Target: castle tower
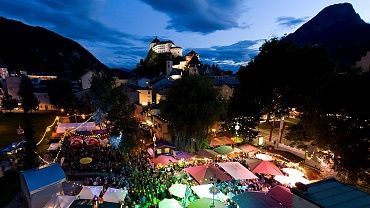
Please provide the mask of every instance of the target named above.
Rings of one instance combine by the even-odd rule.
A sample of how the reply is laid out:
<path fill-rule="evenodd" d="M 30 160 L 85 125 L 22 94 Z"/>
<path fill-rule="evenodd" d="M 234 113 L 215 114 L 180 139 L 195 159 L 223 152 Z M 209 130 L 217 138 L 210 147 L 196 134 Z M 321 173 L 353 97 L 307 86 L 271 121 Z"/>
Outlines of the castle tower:
<path fill-rule="evenodd" d="M 150 44 L 150 48 L 148 49 L 150 49 L 160 42 L 160 41 L 157 37 L 157 35 Z"/>

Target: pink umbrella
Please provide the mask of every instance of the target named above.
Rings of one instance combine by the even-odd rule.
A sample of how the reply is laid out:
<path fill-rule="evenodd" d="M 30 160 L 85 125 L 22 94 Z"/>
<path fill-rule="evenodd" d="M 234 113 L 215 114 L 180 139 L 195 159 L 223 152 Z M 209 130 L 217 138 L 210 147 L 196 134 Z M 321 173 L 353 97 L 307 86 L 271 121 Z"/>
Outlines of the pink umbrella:
<path fill-rule="evenodd" d="M 216 180 L 226 181 L 230 181 L 232 178 L 229 176 L 227 174 L 216 167 L 212 165 L 203 165 L 199 166 L 191 167 L 185 169 L 185 171 L 189 173 L 199 184 L 204 184 L 211 183 L 211 180 L 209 179 L 213 178 L 216 182 Z"/>
<path fill-rule="evenodd" d="M 243 144 L 245 145 L 242 145 L 238 148 L 247 153 L 248 152 L 257 151 L 258 149 L 252 145 L 248 144 Z"/>

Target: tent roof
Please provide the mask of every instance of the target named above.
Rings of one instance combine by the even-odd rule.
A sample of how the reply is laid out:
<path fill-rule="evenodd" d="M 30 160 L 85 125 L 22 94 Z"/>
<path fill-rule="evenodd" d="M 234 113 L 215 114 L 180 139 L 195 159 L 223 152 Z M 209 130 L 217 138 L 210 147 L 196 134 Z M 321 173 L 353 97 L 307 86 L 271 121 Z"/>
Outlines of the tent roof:
<path fill-rule="evenodd" d="M 267 196 L 271 196 L 270 197 L 284 205 L 285 207 L 290 208 L 292 207 L 292 195 L 291 190 L 283 186 L 278 185 L 274 187 L 267 192 Z"/>
<path fill-rule="evenodd" d="M 250 179 L 256 179 L 257 177 L 250 171 L 238 162 L 225 162 L 221 163 L 216 163 L 222 168 L 235 179 L 237 180 Z"/>
<path fill-rule="evenodd" d="M 175 151 L 175 155 L 176 154 L 175 156 L 177 159 L 181 159 L 188 160 L 192 158 L 193 156 L 192 154 L 184 151 Z"/>
<path fill-rule="evenodd" d="M 272 207 L 276 208 L 283 207 L 280 203 L 276 201 L 272 198 L 268 196 L 264 195 L 266 194 L 262 192 L 245 192 L 243 193 L 238 195 L 232 198 L 237 203 L 240 208 L 247 208 L 251 207 L 256 208 L 268 208 Z"/>
<path fill-rule="evenodd" d="M 306 185 L 308 191 L 303 191 L 297 188 L 291 189 L 294 194 L 309 201 L 318 206 L 323 207 L 334 207 L 338 208 L 357 207 L 370 207 L 370 194 L 363 191 L 357 188 L 340 182 L 333 178 L 329 179 L 320 181 Z"/>
<path fill-rule="evenodd" d="M 157 157 L 153 159 L 152 158 L 152 162 L 156 165 L 160 164 L 165 165 L 169 163 L 170 162 L 177 162 L 177 160 L 171 156 L 163 155 L 161 155 Z"/>
<path fill-rule="evenodd" d="M 197 156 L 200 157 L 212 158 L 216 158 L 219 154 L 216 152 L 212 150 L 206 149 L 201 149 L 203 150 L 199 150 L 197 153 Z"/>
<path fill-rule="evenodd" d="M 115 203 L 119 203 L 120 201 L 124 201 L 125 198 L 127 194 L 127 190 L 123 190 L 122 188 L 118 189 L 114 188 L 108 188 L 106 192 L 104 193 L 103 198 L 104 201 Z"/>
<path fill-rule="evenodd" d="M 53 195 L 51 199 L 44 205 L 44 208 L 69 208 L 72 204 L 76 198 L 75 196 L 63 195 Z"/>
<path fill-rule="evenodd" d="M 231 138 L 224 136 L 220 137 L 215 137 L 211 139 L 210 146 L 213 147 L 225 145 L 230 145 L 235 143 Z"/>
<path fill-rule="evenodd" d="M 55 163 L 48 166 L 42 168 L 26 170 L 21 172 L 21 174 L 23 177 L 27 186 L 28 190 L 31 194 L 35 192 L 38 190 L 53 184 L 65 181 L 66 180 L 66 176 L 63 170 L 59 164 Z"/>
<path fill-rule="evenodd" d="M 242 151 L 247 152 L 257 151 L 258 149 L 254 146 L 249 144 L 245 144 L 243 145 L 242 145 L 239 147 Z"/>
<path fill-rule="evenodd" d="M 222 181 L 230 181 L 232 178 L 225 173 L 219 169 L 212 165 L 203 165 L 201 166 L 189 167 L 184 170 L 189 173 L 199 184 L 203 184 L 208 183 L 210 182 L 210 178 L 213 177 L 215 181 L 216 180 L 218 179 Z"/>
<path fill-rule="evenodd" d="M 221 146 L 216 148 L 215 147 L 214 151 L 220 154 L 225 155 L 229 154 L 235 151 L 240 151 L 240 149 L 231 147 L 232 146 Z"/>
<path fill-rule="evenodd" d="M 101 191 L 103 190 L 103 186 L 83 186 L 83 187 L 79 194 L 78 193 L 79 199 L 88 199 L 90 200 L 94 198 L 94 196 L 99 196 Z"/>
<path fill-rule="evenodd" d="M 267 161 L 261 161 L 258 163 L 253 163 L 249 166 L 251 169 L 253 173 L 267 174 L 270 175 L 283 175 L 283 174 L 279 169 L 273 162 Z"/>

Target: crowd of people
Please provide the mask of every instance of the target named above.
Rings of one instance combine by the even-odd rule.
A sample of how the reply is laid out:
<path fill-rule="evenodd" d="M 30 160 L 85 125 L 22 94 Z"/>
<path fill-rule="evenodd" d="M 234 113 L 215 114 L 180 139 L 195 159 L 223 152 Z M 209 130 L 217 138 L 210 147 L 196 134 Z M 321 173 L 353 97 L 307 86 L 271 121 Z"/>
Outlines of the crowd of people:
<path fill-rule="evenodd" d="M 94 172 L 98 173 L 102 172 L 107 173 L 115 173 L 119 172 L 122 164 L 120 162 L 123 158 L 122 154 L 118 151 L 115 150 L 110 147 L 96 146 L 89 146 L 85 144 L 77 147 L 75 146 L 71 146 L 69 142 L 65 141 L 63 143 L 59 157 L 61 158 L 62 164 L 63 169 L 69 174 L 80 173 L 94 173 Z M 83 158 L 90 158 L 92 159 L 91 163 L 85 164 L 81 164 L 80 160 Z"/>
<path fill-rule="evenodd" d="M 151 162 L 149 154 L 142 148 L 134 154 L 123 153 L 110 147 L 90 146 L 82 146 L 78 148 L 69 147 L 68 141 L 63 143 L 60 157 L 63 161 L 62 167 L 66 171 L 68 175 L 86 173 L 82 180 L 82 185 L 97 186 L 103 186 L 103 193 L 108 187 L 126 189 L 128 193 L 124 201 L 125 207 L 141 207 L 146 208 L 157 207 L 159 202 L 166 198 L 177 198 L 174 196 L 170 195 L 168 189 L 175 183 L 185 184 L 189 186 L 198 185 L 185 171 L 184 168 L 197 165 L 212 164 L 216 165 L 217 162 L 223 162 L 230 161 L 239 162 L 246 167 L 248 167 L 246 155 L 237 155 L 233 157 L 224 157 L 213 160 L 192 160 L 187 162 L 171 163 L 165 166 L 155 167 Z M 227 181 L 213 181 L 218 190 L 231 198 L 234 196 L 247 191 L 266 191 L 278 184 L 271 176 L 256 174 L 258 179 L 239 181 L 235 180 Z M 84 165 L 80 163 L 80 159 L 86 157 L 92 157 L 92 163 Z M 236 206 L 230 199 L 225 202 L 230 208 Z M 187 199 L 189 203 L 197 198 L 194 194 Z M 284 167 L 284 163 L 281 162 L 277 165 Z M 177 197 L 180 202 L 183 200 Z"/>

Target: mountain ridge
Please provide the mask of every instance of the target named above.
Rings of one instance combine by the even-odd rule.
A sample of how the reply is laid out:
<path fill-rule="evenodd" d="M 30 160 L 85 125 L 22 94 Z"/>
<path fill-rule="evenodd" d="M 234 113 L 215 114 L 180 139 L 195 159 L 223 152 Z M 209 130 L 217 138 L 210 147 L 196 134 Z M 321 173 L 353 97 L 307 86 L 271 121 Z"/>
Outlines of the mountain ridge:
<path fill-rule="evenodd" d="M 29 72 L 47 72 L 63 74 L 63 76 L 69 76 L 72 78 L 76 78 L 82 74 L 89 70 L 98 70 L 109 69 L 80 44 L 73 40 L 65 37 L 57 33 L 39 26 L 30 26 L 20 21 L 8 19 L 4 17 L 0 17 L 0 44 L 2 49 L 0 51 L 0 63 L 6 66 L 10 71 L 16 71 L 25 70 Z"/>
<path fill-rule="evenodd" d="M 310 20 L 304 24 L 294 32 L 283 38 L 283 40 L 292 42 L 297 45 L 302 47 L 305 46 L 320 46 L 326 48 L 330 57 L 343 67 L 351 67 L 368 51 L 370 51 L 370 24 L 366 23 L 356 12 L 350 3 L 342 3 L 340 4 L 336 4 L 326 7 Z"/>

